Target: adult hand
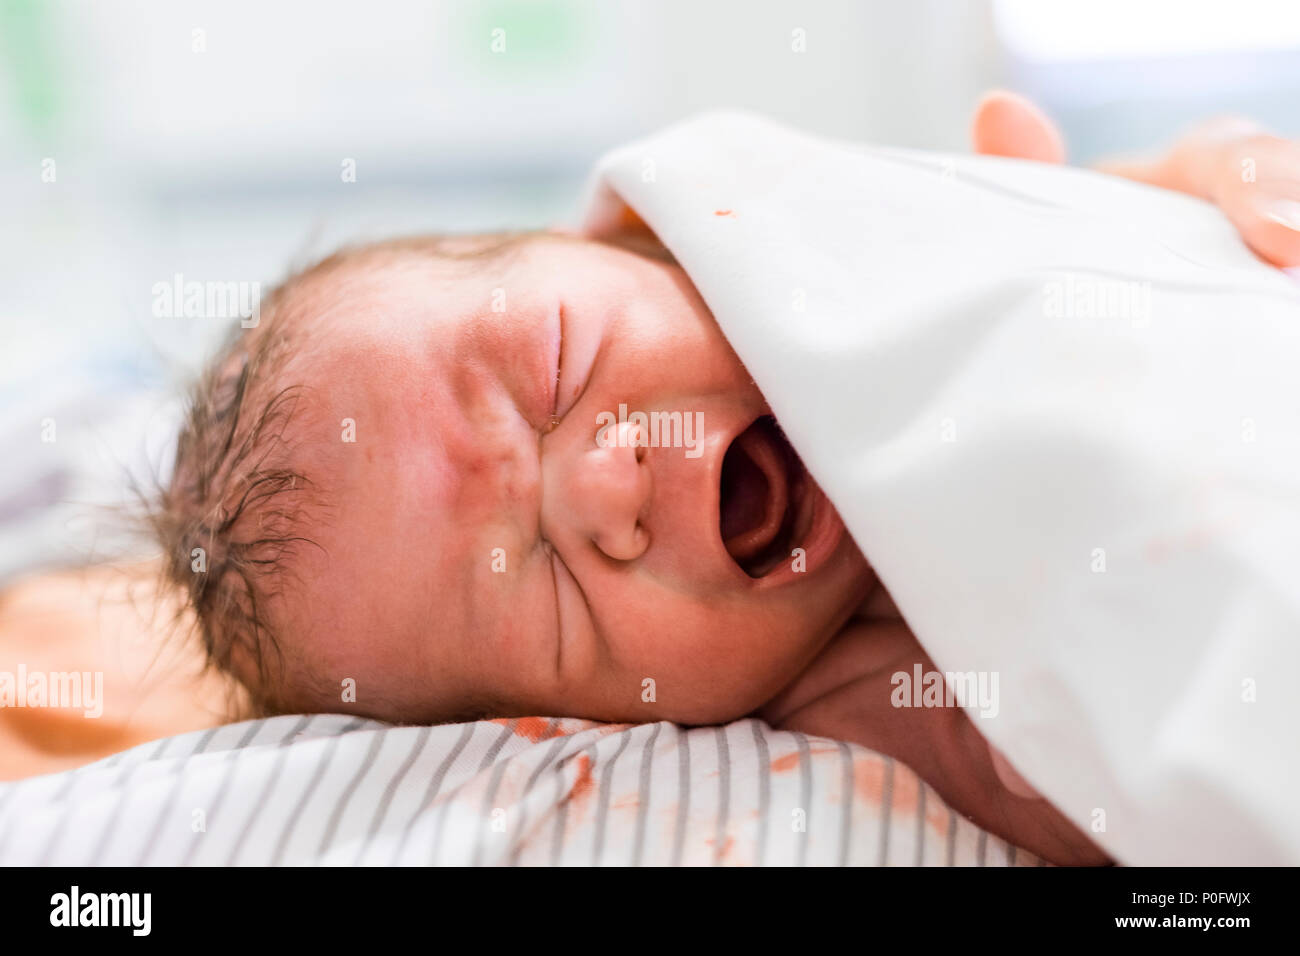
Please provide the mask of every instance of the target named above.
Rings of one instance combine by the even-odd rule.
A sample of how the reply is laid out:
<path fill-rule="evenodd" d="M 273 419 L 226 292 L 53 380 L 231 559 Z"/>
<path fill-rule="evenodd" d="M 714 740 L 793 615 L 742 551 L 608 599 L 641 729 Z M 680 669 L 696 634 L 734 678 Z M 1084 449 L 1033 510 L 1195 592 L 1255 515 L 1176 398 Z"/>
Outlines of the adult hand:
<path fill-rule="evenodd" d="M 1184 192 L 1215 203 L 1238 229 L 1244 241 L 1266 262 L 1284 268 L 1300 266 L 1300 144 L 1272 134 L 1248 119 L 1231 117 L 1211 119 L 1193 128 L 1169 149 L 1147 158 L 1106 161 L 1095 166 L 1100 171 L 1160 187 Z M 1065 163 L 1066 155 L 1063 137 L 1051 119 L 1026 98 L 1004 91 L 987 93 L 976 108 L 971 127 L 974 152 L 1054 163 Z"/>

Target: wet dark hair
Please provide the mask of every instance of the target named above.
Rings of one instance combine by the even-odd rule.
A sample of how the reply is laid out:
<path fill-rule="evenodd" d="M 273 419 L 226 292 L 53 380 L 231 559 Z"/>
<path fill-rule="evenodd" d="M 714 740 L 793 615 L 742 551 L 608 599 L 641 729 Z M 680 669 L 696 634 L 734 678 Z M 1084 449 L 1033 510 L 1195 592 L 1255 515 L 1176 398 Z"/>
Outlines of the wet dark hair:
<path fill-rule="evenodd" d="M 416 237 L 346 248 L 289 277 L 268 295 L 255 328 L 237 327 L 190 391 L 170 477 L 149 502 L 147 523 L 163 554 L 164 585 L 183 599 L 178 619 L 188 621 L 204 649 L 205 667 L 229 675 L 247 691 L 253 717 L 301 709 L 301 693 L 287 707 L 282 682 L 286 669 L 280 633 L 267 610 L 272 600 L 296 584 L 294 557 L 306 548 L 320 548 L 307 531 L 332 514 L 326 489 L 296 466 L 296 447 L 289 427 L 312 397 L 308 386 L 283 382 L 303 336 L 302 319 L 310 319 L 311 299 L 300 291 L 346 269 L 412 256 L 431 257 L 453 264 L 504 255 L 538 233 L 504 233 L 470 237 Z M 338 701 L 339 688 L 308 673 L 313 686 L 309 699 Z"/>
<path fill-rule="evenodd" d="M 306 506 L 317 490 L 309 478 L 294 467 L 286 431 L 303 397 L 302 387 L 267 388 L 287 359 L 288 342 L 277 328 L 274 304 L 256 329 L 236 329 L 191 391 L 169 482 L 159 493 L 149 515 L 153 534 L 163 550 L 163 576 L 191 613 L 207 666 L 230 675 L 245 675 L 234 666 L 236 654 L 253 663 L 256 679 L 242 678 L 256 715 L 275 711 L 264 689 L 270 686 L 271 656 L 279 657 L 279 645 L 262 605 L 283 586 L 280 579 L 296 549 L 313 543 L 298 531 L 305 526 Z M 272 301 L 287 294 L 288 284 L 273 292 Z"/>

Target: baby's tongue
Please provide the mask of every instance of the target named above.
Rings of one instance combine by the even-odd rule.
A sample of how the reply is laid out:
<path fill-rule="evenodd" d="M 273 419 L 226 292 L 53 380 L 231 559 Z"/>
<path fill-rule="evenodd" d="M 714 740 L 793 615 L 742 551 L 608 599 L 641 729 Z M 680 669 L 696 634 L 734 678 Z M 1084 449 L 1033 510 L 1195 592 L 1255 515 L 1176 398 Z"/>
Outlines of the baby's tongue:
<path fill-rule="evenodd" d="M 720 525 L 722 537 L 728 552 L 741 567 L 755 577 L 762 572 L 754 565 L 778 535 L 785 520 L 789 493 L 785 444 L 772 417 L 759 419 L 734 440 L 723 460 L 720 506 Z"/>

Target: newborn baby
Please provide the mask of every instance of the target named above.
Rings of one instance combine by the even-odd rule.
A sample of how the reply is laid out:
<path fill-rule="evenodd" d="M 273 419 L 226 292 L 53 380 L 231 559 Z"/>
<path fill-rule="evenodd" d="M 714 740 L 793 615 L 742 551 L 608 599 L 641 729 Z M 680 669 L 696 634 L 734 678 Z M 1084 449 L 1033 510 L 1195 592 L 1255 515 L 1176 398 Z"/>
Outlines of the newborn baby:
<path fill-rule="evenodd" d="M 961 709 L 901 710 L 890 706 L 890 673 L 931 663 L 895 611 L 830 502 L 802 464 L 685 272 L 646 234 L 612 244 L 557 233 L 396 240 L 340 252 L 283 284 L 262 307 L 261 320 L 220 355 L 197 391 L 157 519 L 175 583 L 188 591 L 211 662 L 238 677 L 263 712 L 349 711 L 399 723 L 542 714 L 625 722 L 717 723 L 756 713 L 775 725 L 857 741 L 905 760 L 951 804 L 991 830 L 1059 862 L 1101 862 L 1106 857 L 990 750 Z M 1059 137 L 1030 106 L 995 96 L 978 113 L 975 136 L 981 149 L 1059 162 Z M 1218 198 L 1223 144 L 1202 137 L 1158 163 L 1125 173 Z M 627 409 L 664 415 L 682 441 L 649 442 Z M 1267 254 L 1279 234 L 1245 211 L 1241 227 Z"/>
<path fill-rule="evenodd" d="M 682 271 L 672 264 L 580 239 L 540 234 L 485 240 L 398 240 L 336 255 L 283 287 L 210 382 L 185 435 L 173 489 L 198 493 L 189 513 L 209 520 L 186 536 L 209 549 L 199 597 L 205 630 L 220 657 L 276 710 L 313 711 L 338 707 L 342 678 L 356 680 L 358 710 L 381 719 L 430 722 L 485 715 L 559 713 L 617 721 L 643 720 L 642 678 L 656 680 L 660 715 L 688 723 L 710 723 L 751 711 L 776 695 L 844 623 L 868 587 L 866 563 L 766 417 L 767 407 Z M 627 433 L 596 443 L 597 416 L 619 407 L 688 410 L 705 425 L 694 449 L 640 447 Z M 757 500 L 762 474 L 786 471 L 782 502 Z M 808 571 L 795 575 L 783 559 L 791 540 L 807 542 Z"/>

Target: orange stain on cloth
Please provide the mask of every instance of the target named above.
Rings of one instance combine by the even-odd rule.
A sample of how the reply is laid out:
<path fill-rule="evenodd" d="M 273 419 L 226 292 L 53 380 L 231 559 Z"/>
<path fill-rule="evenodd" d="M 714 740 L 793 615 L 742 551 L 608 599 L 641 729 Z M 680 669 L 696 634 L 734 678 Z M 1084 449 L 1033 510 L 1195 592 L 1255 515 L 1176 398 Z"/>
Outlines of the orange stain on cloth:
<path fill-rule="evenodd" d="M 552 728 L 550 719 L 542 717 L 524 717 L 517 719 L 514 728 L 515 735 L 525 738 L 534 743 L 566 735 L 563 725 L 559 722 Z M 490 721 L 502 726 L 507 726 L 512 721 L 506 717 Z"/>
<path fill-rule="evenodd" d="M 770 768 L 773 773 L 783 773 L 792 771 L 798 768 L 802 754 L 798 750 L 777 758 L 771 761 Z M 836 748 L 821 747 L 809 749 L 809 757 L 814 757 L 818 755 L 838 752 Z"/>
<path fill-rule="evenodd" d="M 563 736 L 569 736 L 582 732 L 595 730 L 602 736 L 624 730 L 633 725 L 623 724 L 606 724 L 574 718 L 562 718 L 555 720 L 552 728 L 552 718 L 544 717 L 525 717 L 521 718 L 495 718 L 488 722 L 504 727 L 508 726 L 514 721 L 513 731 L 516 736 L 524 738 L 533 743 L 537 743 Z"/>
<path fill-rule="evenodd" d="M 915 816 L 920 796 L 921 782 L 914 772 L 899 762 L 894 761 L 890 795 L 891 814 L 894 818 Z M 854 759 L 854 787 L 859 797 L 881 806 L 884 801 L 884 786 L 887 762 L 884 757 L 868 756 Z M 949 811 L 936 794 L 931 789 L 927 794 L 924 812 L 926 827 L 941 835 L 946 834 L 949 820 Z"/>
<path fill-rule="evenodd" d="M 858 798 L 877 807 L 883 806 L 887 762 L 883 757 L 869 753 L 855 754 L 853 762 L 853 787 Z M 910 769 L 895 760 L 890 791 L 891 817 L 915 816 L 919 797 L 920 780 Z M 926 799 L 925 814 L 927 827 L 940 834 L 946 833 L 948 822 L 948 809 L 931 790 Z M 787 773 L 799 769 L 801 755 L 798 750 L 772 760 L 770 766 L 772 773 Z M 811 747 L 808 758 L 815 759 L 821 755 L 839 754 L 838 748 L 824 747 Z M 836 774 L 840 773 L 837 762 Z"/>
<path fill-rule="evenodd" d="M 589 754 L 583 753 L 578 756 L 576 761 L 578 769 L 576 777 L 569 793 L 569 800 L 575 804 L 582 804 L 594 792 L 595 786 L 591 768 L 591 760 Z"/>
<path fill-rule="evenodd" d="M 725 862 L 735 847 L 735 836 L 727 835 L 724 840 L 720 849 L 717 849 L 717 841 L 713 838 L 706 838 L 704 842 L 707 846 L 714 848 L 717 862 Z"/>

